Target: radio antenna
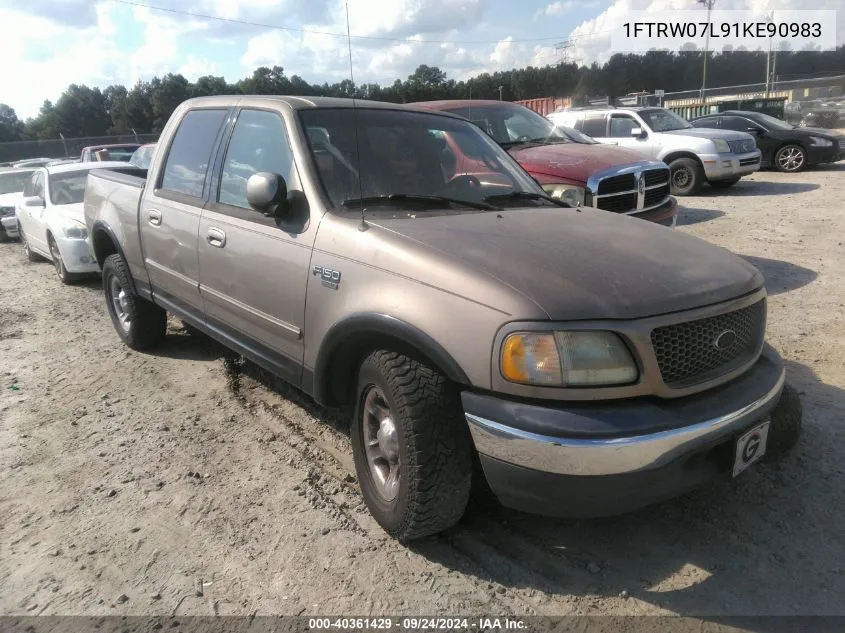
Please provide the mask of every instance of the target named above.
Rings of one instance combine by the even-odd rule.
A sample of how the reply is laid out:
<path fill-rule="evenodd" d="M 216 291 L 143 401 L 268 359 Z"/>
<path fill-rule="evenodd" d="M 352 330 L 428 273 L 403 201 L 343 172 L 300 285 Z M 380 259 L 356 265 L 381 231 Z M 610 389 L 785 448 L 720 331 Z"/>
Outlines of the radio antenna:
<path fill-rule="evenodd" d="M 361 222 L 359 226 L 359 231 L 365 231 L 368 227 L 365 220 L 365 211 L 363 199 L 363 188 L 361 172 L 362 167 L 361 160 L 357 107 L 355 97 L 356 87 L 354 79 L 349 12 L 348 1 L 345 4 L 349 63 L 350 79 L 352 84 L 352 100 L 355 136 L 356 158 L 358 167 L 357 171 L 359 191 L 359 197 L 361 200 Z"/>

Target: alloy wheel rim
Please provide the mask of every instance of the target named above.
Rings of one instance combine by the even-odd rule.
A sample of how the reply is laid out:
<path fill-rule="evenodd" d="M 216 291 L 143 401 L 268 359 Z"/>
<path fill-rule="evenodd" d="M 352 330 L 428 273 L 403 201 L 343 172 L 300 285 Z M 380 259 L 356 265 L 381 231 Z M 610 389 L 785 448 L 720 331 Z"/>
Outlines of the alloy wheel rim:
<path fill-rule="evenodd" d="M 109 281 L 109 291 L 111 303 L 117 318 L 122 328 L 125 332 L 129 331 L 131 324 L 128 311 L 128 299 L 125 291 L 116 277 L 112 276 Z"/>
<path fill-rule="evenodd" d="M 371 385 L 364 398 L 363 413 L 363 423 L 365 452 L 372 480 L 379 495 L 386 501 L 391 502 L 397 497 L 401 472 L 398 435 L 392 413 L 381 389 Z"/>
<path fill-rule="evenodd" d="M 54 265 L 57 273 L 60 278 L 63 276 L 63 264 L 59 250 L 55 241 L 51 240 L 50 245 L 50 249 Z"/>
<path fill-rule="evenodd" d="M 803 165 L 804 159 L 803 153 L 799 148 L 791 147 L 781 151 L 778 160 L 780 167 L 787 171 L 794 171 L 798 169 Z"/>

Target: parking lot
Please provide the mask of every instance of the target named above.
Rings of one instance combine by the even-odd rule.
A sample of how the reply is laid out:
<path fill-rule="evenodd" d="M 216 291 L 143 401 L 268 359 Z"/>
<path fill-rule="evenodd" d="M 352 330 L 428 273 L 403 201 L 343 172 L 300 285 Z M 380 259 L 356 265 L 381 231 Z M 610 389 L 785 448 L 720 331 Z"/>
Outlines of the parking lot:
<path fill-rule="evenodd" d="M 230 356 L 222 347 L 172 321 L 167 343 L 153 354 L 132 352 L 119 341 L 108 318 L 97 280 L 71 287 L 61 285 L 50 263 L 27 264 L 18 244 L 0 244 L 0 351 L 3 388 L 0 403 L 0 608 L 7 614 L 603 614 L 845 614 L 845 534 L 841 524 L 845 456 L 845 162 L 792 175 L 761 171 L 728 190 L 704 189 L 702 195 L 683 199 L 678 228 L 743 255 L 765 274 L 770 295 L 768 338 L 788 362 L 788 378 L 802 394 L 806 428 L 800 447 L 780 464 L 760 464 L 734 481 L 720 482 L 683 498 L 619 518 L 592 521 L 552 520 L 484 506 L 470 511 L 459 527 L 407 547 L 388 539 L 367 512 L 359 495 L 341 412 L 327 411 Z"/>

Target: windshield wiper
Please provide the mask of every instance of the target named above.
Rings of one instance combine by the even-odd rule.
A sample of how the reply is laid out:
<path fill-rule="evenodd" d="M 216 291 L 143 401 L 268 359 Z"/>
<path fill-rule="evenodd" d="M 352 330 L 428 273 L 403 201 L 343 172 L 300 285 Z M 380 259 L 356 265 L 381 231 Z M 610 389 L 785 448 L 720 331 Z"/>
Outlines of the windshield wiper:
<path fill-rule="evenodd" d="M 513 191 L 508 193 L 490 195 L 485 197 L 485 201 L 498 200 L 515 200 L 519 199 L 542 200 L 550 202 L 557 206 L 568 208 L 574 208 L 564 202 L 551 197 L 547 195 L 533 192 L 523 191 Z"/>
<path fill-rule="evenodd" d="M 411 194 L 397 193 L 386 195 L 352 198 L 347 199 L 341 202 L 341 206 L 347 207 L 359 204 L 384 203 L 395 202 L 435 202 L 456 205 L 460 205 L 481 210 L 493 210 L 498 208 L 486 202 L 479 202 L 459 199 L 436 195 L 420 194 Z"/>

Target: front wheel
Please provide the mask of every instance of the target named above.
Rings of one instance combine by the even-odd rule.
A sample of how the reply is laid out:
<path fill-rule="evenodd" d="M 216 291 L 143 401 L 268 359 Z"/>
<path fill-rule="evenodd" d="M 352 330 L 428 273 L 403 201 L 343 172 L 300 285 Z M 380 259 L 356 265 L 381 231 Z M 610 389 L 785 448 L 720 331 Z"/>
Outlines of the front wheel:
<path fill-rule="evenodd" d="M 769 416 L 771 420 L 765 457 L 770 460 L 776 460 L 782 457 L 797 444 L 802 430 L 802 421 L 803 415 L 802 406 L 799 394 L 790 384 L 785 385 L 777 403 Z"/>
<path fill-rule="evenodd" d="M 142 350 L 150 348 L 161 342 L 165 336 L 167 315 L 166 311 L 152 303 L 141 298 L 134 291 L 127 265 L 120 255 L 114 254 L 107 257 L 103 265 L 103 286 L 108 310 L 114 326 L 124 343 L 134 350 Z"/>
<path fill-rule="evenodd" d="M 713 187 L 718 189 L 722 189 L 730 187 L 740 181 L 740 177 L 730 178 L 732 179 L 714 180 L 708 182 Z"/>
<path fill-rule="evenodd" d="M 699 192 L 703 184 L 704 178 L 703 170 L 700 164 L 697 160 L 690 158 L 677 158 L 669 164 L 671 179 L 671 194 L 678 196 L 694 195 Z"/>
<path fill-rule="evenodd" d="M 775 154 L 774 165 L 779 171 L 787 173 L 793 173 L 803 170 L 806 166 L 806 154 L 803 148 L 797 145 L 792 144 L 781 147 Z"/>
<path fill-rule="evenodd" d="M 61 253 L 55 240 L 52 235 L 48 235 L 48 244 L 55 269 L 58 276 L 62 283 L 68 285 L 72 284 L 77 279 L 73 274 L 69 273 L 62 259 Z"/>
<path fill-rule="evenodd" d="M 368 355 L 360 365 L 351 437 L 354 460 L 364 499 L 372 515 L 387 533 L 401 541 L 408 541 L 440 532 L 455 524 L 463 515 L 469 498 L 472 479 L 472 446 L 468 428 L 462 417 L 458 389 L 436 370 L 402 354 L 381 350 Z"/>

